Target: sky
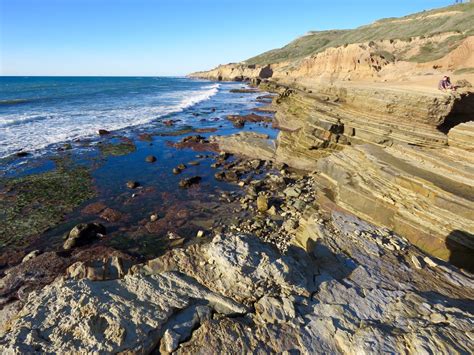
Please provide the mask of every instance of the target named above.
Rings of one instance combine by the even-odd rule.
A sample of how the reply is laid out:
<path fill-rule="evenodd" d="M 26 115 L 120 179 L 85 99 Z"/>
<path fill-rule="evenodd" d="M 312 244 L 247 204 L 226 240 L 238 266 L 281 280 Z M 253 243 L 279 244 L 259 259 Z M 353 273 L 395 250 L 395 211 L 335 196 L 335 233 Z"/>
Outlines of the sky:
<path fill-rule="evenodd" d="M 403 16 L 412 13 L 452 4 L 455 0 L 360 0 L 356 1 L 285 0 L 0 0 L 0 75 L 68 75 L 139 76 L 184 75 L 194 71 L 209 69 L 219 64 L 241 61 L 268 50 L 280 47 L 310 30 L 347 29 L 370 23 L 381 18 Z"/>

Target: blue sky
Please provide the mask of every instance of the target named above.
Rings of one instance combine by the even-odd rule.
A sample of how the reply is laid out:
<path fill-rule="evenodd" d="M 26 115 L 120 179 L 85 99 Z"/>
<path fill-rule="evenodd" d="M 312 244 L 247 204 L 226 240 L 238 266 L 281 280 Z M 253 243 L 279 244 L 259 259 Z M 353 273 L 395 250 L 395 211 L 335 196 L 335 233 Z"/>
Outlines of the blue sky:
<path fill-rule="evenodd" d="M 223 63 L 240 61 L 270 49 L 279 47 L 310 30 L 321 30 L 339 28 L 351 28 L 372 22 L 379 18 L 401 16 L 411 13 L 452 4 L 453 0 L 362 0 L 356 1 L 284 0 L 0 0 L 0 75 L 183 75 L 193 71 L 207 69 Z"/>

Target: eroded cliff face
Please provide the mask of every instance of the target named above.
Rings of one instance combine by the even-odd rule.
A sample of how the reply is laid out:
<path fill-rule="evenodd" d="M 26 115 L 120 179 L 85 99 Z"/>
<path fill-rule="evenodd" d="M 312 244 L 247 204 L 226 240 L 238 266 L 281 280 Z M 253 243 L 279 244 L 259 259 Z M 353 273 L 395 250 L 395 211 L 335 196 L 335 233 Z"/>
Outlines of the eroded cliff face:
<path fill-rule="evenodd" d="M 472 70 L 474 66 L 474 36 L 468 36 L 456 47 L 440 59 L 423 61 L 407 60 L 422 54 L 423 48 L 434 43 L 442 43 L 456 34 L 452 33 L 445 33 L 440 35 L 427 38 L 411 38 L 407 40 L 382 40 L 359 43 L 354 43 L 327 49 L 321 52 L 297 61 L 282 62 L 265 65 L 260 65 L 241 63 L 222 65 L 212 70 L 190 74 L 190 77 L 198 77 L 213 80 L 241 81 L 246 80 L 261 80 L 270 79 L 281 84 L 290 84 L 306 86 L 311 88 L 321 83 L 350 82 L 354 81 L 371 82 L 393 82 L 397 83 L 414 82 L 432 75 L 441 76 L 464 68 L 470 79 L 473 75 Z M 434 79 L 434 88 L 438 83 Z"/>
<path fill-rule="evenodd" d="M 453 95 L 441 93 L 427 93 L 392 89 L 359 87 L 343 88 L 328 86 L 317 92 L 310 93 L 295 89 L 287 89 L 267 83 L 263 87 L 280 92 L 273 105 L 277 110 L 275 123 L 282 129 L 278 136 L 272 156 L 274 160 L 296 168 L 319 173 L 317 190 L 324 191 L 340 206 L 365 219 L 382 226 L 387 227 L 406 237 L 413 243 L 432 255 L 474 271 L 472 259 L 474 252 L 474 226 L 472 212 L 474 208 L 474 122 L 458 123 L 469 120 L 474 100 L 474 95 L 467 93 Z M 254 143 L 240 139 L 237 146 Z M 220 147 L 225 150 L 231 141 L 227 139 Z"/>
<path fill-rule="evenodd" d="M 273 76 L 273 70 L 271 66 L 262 66 L 241 64 L 237 63 L 238 64 L 233 64 L 221 65 L 211 71 L 197 72 L 189 75 L 189 77 L 202 78 L 211 80 L 224 81 L 242 81 L 257 80 L 267 79 Z"/>
<path fill-rule="evenodd" d="M 415 63 L 390 61 L 381 54 L 381 49 L 396 51 L 410 50 L 416 55 L 416 47 L 412 41 L 381 41 L 377 43 L 354 44 L 338 48 L 332 48 L 296 63 L 281 63 L 264 67 L 271 69 L 272 75 L 265 78 L 258 76 L 263 67 L 242 64 L 222 66 L 203 75 L 210 79 L 232 80 L 237 77 L 260 85 L 261 89 L 279 93 L 273 101 L 273 106 L 277 111 L 274 124 L 281 129 L 272 159 L 299 169 L 319 172 L 321 184 L 339 205 L 371 222 L 388 227 L 406 237 L 424 250 L 438 257 L 472 269 L 474 224 L 473 220 L 474 182 L 472 123 L 465 123 L 474 120 L 474 95 L 467 86 L 454 93 L 438 92 L 435 79 L 432 88 L 419 81 L 420 75 L 433 79 L 432 74 L 473 65 L 473 37 L 469 37 L 453 51 L 435 62 Z M 414 81 L 403 79 L 411 76 L 418 78 Z M 226 144 L 222 143 L 221 148 L 226 150 Z"/>

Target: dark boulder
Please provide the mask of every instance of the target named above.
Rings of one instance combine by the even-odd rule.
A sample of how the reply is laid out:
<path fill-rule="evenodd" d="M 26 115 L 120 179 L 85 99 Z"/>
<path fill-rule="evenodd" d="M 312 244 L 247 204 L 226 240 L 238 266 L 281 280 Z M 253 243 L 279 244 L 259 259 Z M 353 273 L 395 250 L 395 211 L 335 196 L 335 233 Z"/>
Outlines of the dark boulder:
<path fill-rule="evenodd" d="M 139 183 L 135 181 L 128 181 L 126 184 L 127 187 L 131 189 L 134 189 L 138 187 L 139 185 Z"/>
<path fill-rule="evenodd" d="M 192 177 L 183 179 L 179 182 L 179 186 L 182 188 L 188 188 L 194 185 L 199 184 L 202 178 L 199 176 L 194 176 Z"/>
<path fill-rule="evenodd" d="M 86 224 L 79 224 L 74 227 L 69 233 L 63 245 L 64 250 L 69 250 L 75 247 L 87 244 L 91 242 L 101 236 L 106 234 L 106 228 L 102 224 L 96 223 L 90 223 Z"/>
<path fill-rule="evenodd" d="M 145 160 L 145 161 L 149 163 L 153 163 L 156 162 L 157 158 L 155 156 L 151 155 L 150 155 L 146 157 Z"/>

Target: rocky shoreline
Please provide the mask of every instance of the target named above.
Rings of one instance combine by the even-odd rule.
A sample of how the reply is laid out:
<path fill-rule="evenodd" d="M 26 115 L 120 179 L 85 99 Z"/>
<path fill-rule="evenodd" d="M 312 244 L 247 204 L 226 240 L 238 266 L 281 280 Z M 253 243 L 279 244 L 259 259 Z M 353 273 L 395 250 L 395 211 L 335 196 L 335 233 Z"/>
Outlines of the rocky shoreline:
<path fill-rule="evenodd" d="M 469 334 L 474 320 L 472 310 L 474 290 L 472 274 L 428 255 L 388 227 L 376 226 L 355 216 L 351 206 L 341 204 L 336 190 L 329 184 L 323 161 L 357 147 L 344 141 L 344 122 L 308 130 L 322 139 L 317 148 L 303 139 L 306 128 L 290 127 L 305 118 L 308 102 L 314 103 L 313 94 L 291 90 L 263 81 L 259 88 L 278 94 L 260 98 L 267 106 L 259 107 L 259 112 L 277 112 L 272 122 L 258 114 L 226 117 L 238 131 L 247 125 L 272 125 L 282 128 L 277 138 L 250 130 L 222 136 L 216 131 L 181 130 L 168 146 L 173 149 L 194 151 L 194 160 L 175 165 L 172 172 L 181 190 L 189 195 L 199 194 L 202 176 L 187 171 L 209 161 L 214 181 L 229 184 L 236 188 L 221 193 L 207 208 L 215 214 L 198 229 L 178 229 L 174 222 L 188 220 L 194 209 L 170 208 L 165 213 L 150 214 L 142 223 L 143 230 L 152 233 L 165 231 L 169 250 L 157 258 L 141 258 L 99 243 L 106 229 L 86 224 L 73 228 L 64 242 L 72 251 L 28 254 L 21 264 L 6 269 L 0 283 L 2 295 L 0 346 L 4 352 L 54 352 L 209 353 L 243 351 L 282 352 L 337 352 L 355 353 L 378 352 L 469 352 L 474 344 Z M 83 212 L 111 221 L 123 218 L 118 211 L 98 202 L 83 207 Z M 101 149 L 108 154 L 122 154 L 122 148 L 128 152 L 132 141 L 124 140 Z M 129 181 L 126 187 L 134 196 L 148 192 L 137 181 Z M 467 144 L 463 132 L 454 135 L 461 148 Z M 155 165 L 156 157 L 148 154 L 144 159 L 146 164 Z M 314 163 L 315 154 L 324 160 L 309 166 L 304 162 Z M 201 210 L 207 203 L 201 202 L 192 208 Z M 145 142 L 152 138 L 141 134 Z M 297 119 L 287 117 L 296 113 Z"/>
<path fill-rule="evenodd" d="M 428 95 L 424 93 L 409 93 L 391 98 L 385 90 L 377 96 L 377 100 L 394 101 L 390 104 L 405 103 L 389 113 L 376 112 L 385 104 L 378 103 L 370 104 L 364 91 L 353 92 L 354 98 L 349 99 L 339 91 L 333 91 L 331 96 L 326 96 L 332 85 L 320 85 L 320 92 L 306 91 L 262 79 L 258 87 L 279 94 L 273 100 L 272 109 L 277 111 L 273 125 L 281 129 L 276 140 L 246 132 L 216 139 L 221 149 L 233 152 L 240 152 L 249 157 L 262 156 L 277 163 L 286 164 L 292 168 L 317 172 L 316 186 L 341 207 L 377 225 L 388 228 L 404 236 L 428 253 L 472 271 L 474 267 L 472 263 L 474 251 L 472 221 L 474 194 L 472 166 L 473 145 L 468 142 L 474 131 L 474 125 L 463 118 L 472 108 L 472 94 L 469 90 L 450 95 L 442 93 Z M 405 124 L 410 126 L 409 132 L 405 131 Z M 436 121 L 431 120 L 430 115 L 437 117 Z M 418 118 L 412 116 L 416 110 Z M 443 131 L 450 124 L 450 129 Z"/>
<path fill-rule="evenodd" d="M 133 267 L 123 276 L 109 273 L 105 280 L 96 280 L 76 274 L 60 278 L 39 291 L 32 292 L 16 315 L 5 323 L 0 343 L 5 352 L 114 352 L 209 353 L 241 351 L 285 352 L 343 352 L 347 353 L 384 352 L 450 352 L 468 353 L 472 347 L 472 301 L 474 290 L 471 277 L 444 263 L 429 258 L 405 240 L 386 230 L 381 230 L 342 211 L 307 211 L 297 238 L 307 249 L 292 246 L 283 256 L 278 250 L 254 236 L 236 233 L 217 234 L 211 241 L 171 250 L 161 257 Z"/>

